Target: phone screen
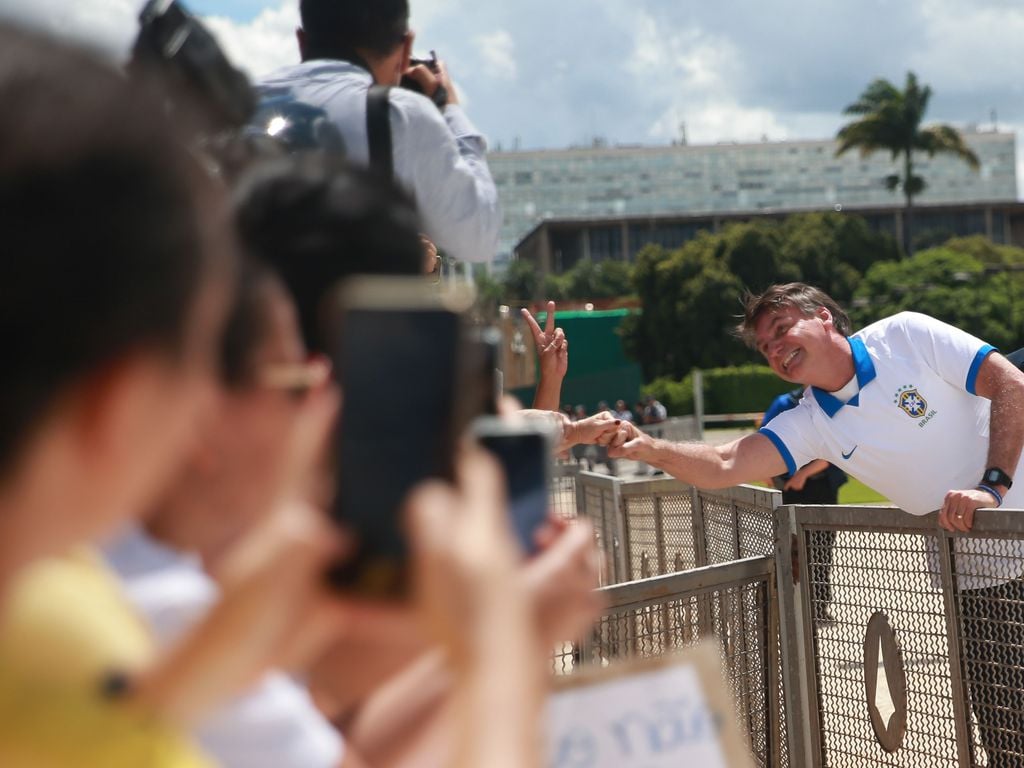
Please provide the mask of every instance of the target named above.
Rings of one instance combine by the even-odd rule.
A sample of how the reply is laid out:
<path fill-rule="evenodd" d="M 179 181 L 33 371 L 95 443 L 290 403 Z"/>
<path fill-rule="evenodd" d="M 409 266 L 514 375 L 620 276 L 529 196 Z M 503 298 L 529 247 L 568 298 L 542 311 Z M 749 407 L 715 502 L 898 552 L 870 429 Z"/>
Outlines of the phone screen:
<path fill-rule="evenodd" d="M 547 442 L 542 434 L 525 432 L 506 434 L 479 434 L 478 438 L 481 444 L 495 455 L 503 467 L 506 475 L 510 513 L 517 538 L 525 553 L 534 554 L 537 548 L 534 539 L 535 533 L 548 517 L 547 464 L 549 460 Z"/>
<path fill-rule="evenodd" d="M 334 583 L 364 593 L 383 596 L 401 594 L 406 586 L 406 545 L 400 511 L 411 488 L 423 480 L 432 477 L 452 479 L 456 427 L 454 423 L 460 326 L 458 314 L 442 309 L 408 310 L 382 309 L 351 309 L 343 315 L 339 353 L 337 357 L 343 400 L 337 443 L 337 493 L 333 515 L 356 539 L 356 553 L 332 573 Z"/>

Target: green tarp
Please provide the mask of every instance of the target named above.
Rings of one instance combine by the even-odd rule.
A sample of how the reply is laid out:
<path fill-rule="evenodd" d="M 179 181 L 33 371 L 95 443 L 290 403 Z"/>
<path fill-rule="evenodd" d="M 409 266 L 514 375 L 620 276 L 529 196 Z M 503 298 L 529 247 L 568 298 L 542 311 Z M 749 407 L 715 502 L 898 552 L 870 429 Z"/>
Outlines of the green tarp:
<path fill-rule="evenodd" d="M 620 398 L 626 401 L 631 410 L 639 396 L 642 379 L 640 366 L 625 356 L 618 330 L 626 316 L 633 310 L 618 310 L 556 312 L 556 324 L 563 328 L 569 341 L 569 367 L 562 391 L 562 404 L 585 405 L 589 414 L 594 412 L 598 402 L 604 400 L 611 406 Z M 534 387 L 526 387 L 510 391 L 527 406 L 532 402 Z M 538 320 L 543 327 L 546 313 L 539 313 Z"/>

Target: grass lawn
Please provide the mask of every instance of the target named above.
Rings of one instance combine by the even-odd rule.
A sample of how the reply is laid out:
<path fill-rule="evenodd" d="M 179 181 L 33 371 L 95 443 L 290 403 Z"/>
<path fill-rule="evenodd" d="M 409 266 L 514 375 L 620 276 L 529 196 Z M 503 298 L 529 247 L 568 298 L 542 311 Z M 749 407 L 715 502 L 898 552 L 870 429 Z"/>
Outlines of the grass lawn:
<path fill-rule="evenodd" d="M 838 503 L 843 504 L 857 505 L 876 504 L 889 504 L 888 500 L 853 477 L 848 477 L 848 481 L 840 489 Z M 752 484 L 764 487 L 764 483 L 758 482 Z"/>
<path fill-rule="evenodd" d="M 839 493 L 839 504 L 865 504 L 888 503 L 886 499 L 853 477 L 849 477 L 848 482 L 841 487 Z"/>

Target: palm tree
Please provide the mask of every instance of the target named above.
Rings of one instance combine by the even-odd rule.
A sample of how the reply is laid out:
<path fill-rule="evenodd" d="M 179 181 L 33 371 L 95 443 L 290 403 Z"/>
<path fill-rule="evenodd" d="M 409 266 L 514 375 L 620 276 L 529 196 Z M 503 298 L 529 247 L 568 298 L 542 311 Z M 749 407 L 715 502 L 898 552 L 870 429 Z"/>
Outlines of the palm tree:
<path fill-rule="evenodd" d="M 920 86 L 914 72 L 908 72 L 905 87 L 902 91 L 885 79 L 875 79 L 852 105 L 847 106 L 843 114 L 859 116 L 839 130 L 837 137 L 839 144 L 836 155 L 841 155 L 853 148 L 858 148 L 864 157 L 878 151 L 891 151 L 893 162 L 902 156 L 904 173 L 887 176 L 886 187 L 892 191 L 902 189 L 905 198 L 904 237 L 906 252 L 912 255 L 913 199 L 925 189 L 925 180 L 914 173 L 914 152 L 926 152 L 930 157 L 938 153 L 956 154 L 977 171 L 979 164 L 978 157 L 965 143 L 960 133 L 952 126 L 941 124 L 922 128 L 921 124 L 932 93 L 930 86 Z"/>

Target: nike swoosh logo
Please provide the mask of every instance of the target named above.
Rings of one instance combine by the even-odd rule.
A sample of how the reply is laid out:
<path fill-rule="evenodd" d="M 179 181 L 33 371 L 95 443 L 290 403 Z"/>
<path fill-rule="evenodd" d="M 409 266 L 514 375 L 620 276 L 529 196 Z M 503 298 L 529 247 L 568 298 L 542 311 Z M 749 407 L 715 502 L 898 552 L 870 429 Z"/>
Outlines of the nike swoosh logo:
<path fill-rule="evenodd" d="M 856 444 L 852 450 L 848 453 L 842 453 L 842 458 L 845 460 L 849 460 L 850 458 L 856 450 L 858 446 Z"/>

